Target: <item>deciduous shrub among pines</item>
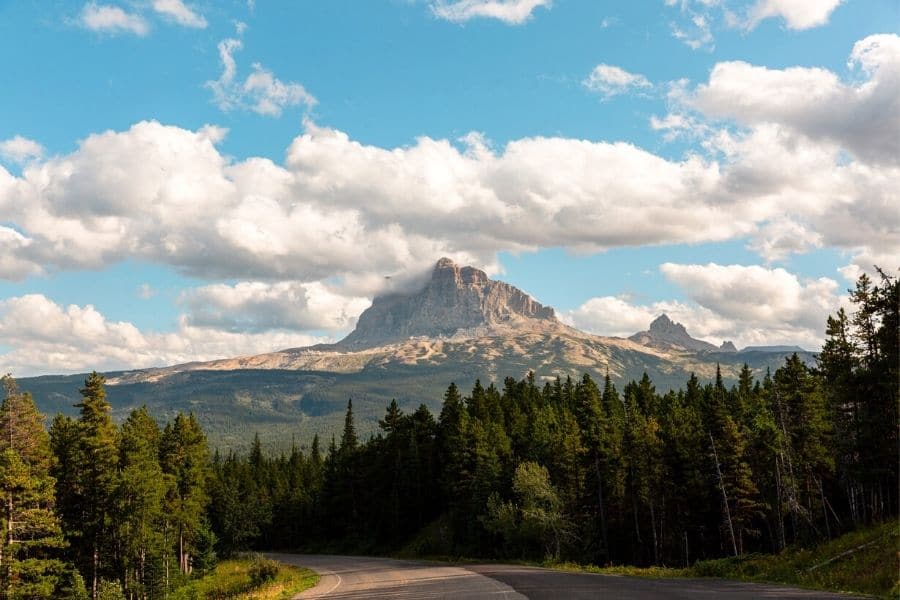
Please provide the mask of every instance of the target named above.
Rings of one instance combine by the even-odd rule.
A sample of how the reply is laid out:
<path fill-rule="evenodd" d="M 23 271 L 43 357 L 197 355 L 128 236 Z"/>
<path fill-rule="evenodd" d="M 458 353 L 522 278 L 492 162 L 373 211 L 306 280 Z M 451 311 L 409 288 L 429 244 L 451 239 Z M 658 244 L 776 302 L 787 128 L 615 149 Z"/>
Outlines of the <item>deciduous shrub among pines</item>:
<path fill-rule="evenodd" d="M 279 570 L 279 564 L 275 561 L 256 555 L 250 565 L 249 572 L 250 578 L 254 585 L 258 586 L 275 579 Z"/>

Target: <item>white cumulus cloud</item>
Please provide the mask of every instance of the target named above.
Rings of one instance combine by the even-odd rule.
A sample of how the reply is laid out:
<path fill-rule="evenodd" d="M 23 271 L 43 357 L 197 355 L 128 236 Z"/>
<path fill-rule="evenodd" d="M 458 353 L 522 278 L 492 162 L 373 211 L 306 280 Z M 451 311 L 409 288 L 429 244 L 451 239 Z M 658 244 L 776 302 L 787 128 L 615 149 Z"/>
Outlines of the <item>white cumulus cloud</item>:
<path fill-rule="evenodd" d="M 206 28 L 208 24 L 205 18 L 187 5 L 181 0 L 153 0 L 152 8 L 156 12 L 162 15 L 166 18 L 186 27 L 202 29 Z"/>
<path fill-rule="evenodd" d="M 182 296 L 181 302 L 189 309 L 187 320 L 192 325 L 236 332 L 245 331 L 257 332 L 284 329 L 301 331 L 319 329 L 348 332 L 355 324 L 356 318 L 371 304 L 367 298 L 346 296 L 338 293 L 319 282 L 304 283 L 290 281 L 272 282 L 241 282 L 235 285 L 217 284 L 204 286 L 186 291 Z"/>
<path fill-rule="evenodd" d="M 782 18 L 789 29 L 800 30 L 809 29 L 827 24 L 831 13 L 841 4 L 842 0 L 757 0 L 749 10 L 744 26 L 751 29 L 767 18 Z"/>
<path fill-rule="evenodd" d="M 278 349 L 305 346 L 326 341 L 322 338 L 284 330 L 261 333 L 236 333 L 192 325 L 183 317 L 175 331 L 164 333 L 142 331 L 131 323 L 122 321 L 111 321 L 91 305 L 60 305 L 40 294 L 30 294 L 0 300 L 0 336 L 11 349 L 0 353 L 0 372 L 11 373 L 18 377 L 50 372 L 57 373 L 75 373 L 95 369 L 104 371 L 169 365 L 198 360 L 208 360 L 268 352 Z"/>
<path fill-rule="evenodd" d="M 738 2 L 731 0 L 664 0 L 667 6 L 679 8 L 677 15 L 670 25 L 672 35 L 693 49 L 711 51 L 715 46 L 715 32 L 724 28 L 733 29 L 753 30 L 763 21 L 770 18 L 781 19 L 788 28 L 794 30 L 805 30 L 827 24 L 831 14 L 842 2 L 842 0 L 757 0 Z"/>
<path fill-rule="evenodd" d="M 83 8 L 79 18 L 79 24 L 84 27 L 93 31 L 115 34 L 124 33 L 129 33 L 141 36 L 146 36 L 150 29 L 149 24 L 140 14 L 128 12 L 118 6 L 98 4 L 94 2 L 88 2 Z"/>
<path fill-rule="evenodd" d="M 550 8 L 553 0 L 434 0 L 431 4 L 431 9 L 436 16 L 442 19 L 454 22 L 464 22 L 476 18 L 493 18 L 512 25 L 519 25 L 530 19 L 534 11 L 540 7 Z"/>
<path fill-rule="evenodd" d="M 733 119 L 741 124 L 779 123 L 813 139 L 833 141 L 867 161 L 900 164 L 900 76 L 900 37 L 891 33 L 866 37 L 855 44 L 850 55 L 850 64 L 862 71 L 864 79 L 855 83 L 845 83 L 833 72 L 819 68 L 795 67 L 784 69 L 771 69 L 742 62 L 723 62 L 715 65 L 706 84 L 700 85 L 686 101 L 710 117 Z"/>
<path fill-rule="evenodd" d="M 659 267 L 664 276 L 681 287 L 688 296 L 699 305 L 735 322 L 761 328 L 786 324 L 813 332 L 822 330 L 825 318 L 839 307 L 838 283 L 831 278 L 821 278 L 802 281 L 795 275 L 782 268 L 772 269 L 757 265 L 720 265 L 713 263 L 702 265 L 689 265 L 666 263 Z"/>
<path fill-rule="evenodd" d="M 224 111 L 239 109 L 250 110 L 265 116 L 279 117 L 285 108 L 302 105 L 309 109 L 317 104 L 317 99 L 299 83 L 282 81 L 259 63 L 252 64 L 253 71 L 242 82 L 237 79 L 237 67 L 234 54 L 242 48 L 242 43 L 239 39 L 229 38 L 218 43 L 218 49 L 222 66 L 222 73 L 218 79 L 205 82 L 207 87 L 212 91 L 215 103 Z"/>
<path fill-rule="evenodd" d="M 628 72 L 620 67 L 601 63 L 596 66 L 582 82 L 587 89 L 598 94 L 607 99 L 617 95 L 652 87 L 651 82 L 642 75 Z"/>
<path fill-rule="evenodd" d="M 0 278 L 11 280 L 21 280 L 28 276 L 42 273 L 43 270 L 40 265 L 26 257 L 33 240 L 23 235 L 14 229 L 0 224 Z"/>
<path fill-rule="evenodd" d="M 0 158 L 15 164 L 21 164 L 33 159 L 42 157 L 44 153 L 44 149 L 42 145 L 35 141 L 24 137 L 19 134 L 9 139 L 0 141 Z"/>
<path fill-rule="evenodd" d="M 760 126 L 749 134 L 715 139 L 722 162 L 693 155 L 681 160 L 668 160 L 629 144 L 542 137 L 519 139 L 493 150 L 472 136 L 462 150 L 449 141 L 424 137 L 407 147 L 385 148 L 356 142 L 343 132 L 309 123 L 289 147 L 284 165 L 258 157 L 234 162 L 215 148 L 222 132 L 205 127 L 195 131 L 144 121 L 127 130 L 89 135 L 74 152 L 29 165 L 19 177 L 0 170 L 0 207 L 27 244 L 15 243 L 11 255 L 40 269 L 97 268 L 129 258 L 170 265 L 183 272 L 206 278 L 281 279 L 307 282 L 372 273 L 387 275 L 424 267 L 443 254 L 478 265 L 494 265 L 499 251 L 526 251 L 559 246 L 582 252 L 631 245 L 711 242 L 752 236 L 761 249 L 771 237 L 772 255 L 785 248 L 783 223 L 817 233 L 808 244 L 840 247 L 851 253 L 897 254 L 900 214 L 894 199 L 900 176 L 898 169 L 843 160 L 836 148 L 801 138 L 779 126 Z"/>

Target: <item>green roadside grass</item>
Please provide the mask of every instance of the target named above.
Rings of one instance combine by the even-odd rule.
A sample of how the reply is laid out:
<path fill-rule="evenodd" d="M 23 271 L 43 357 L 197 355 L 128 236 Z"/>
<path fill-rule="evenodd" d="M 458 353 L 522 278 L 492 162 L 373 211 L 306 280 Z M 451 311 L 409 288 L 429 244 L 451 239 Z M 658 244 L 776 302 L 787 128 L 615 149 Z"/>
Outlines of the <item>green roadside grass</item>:
<path fill-rule="evenodd" d="M 256 557 L 220 561 L 213 572 L 180 588 L 169 597 L 173 600 L 278 600 L 290 598 L 294 595 L 317 584 L 320 576 L 309 569 L 295 567 Z"/>
<path fill-rule="evenodd" d="M 726 558 L 699 562 L 688 568 L 676 568 L 654 567 L 644 568 L 624 566 L 601 567 L 568 563 L 546 563 L 541 566 L 563 570 L 654 578 L 677 577 L 712 577 L 752 582 L 777 583 L 818 590 L 861 594 L 885 598 L 900 598 L 900 524 L 894 522 L 852 532 L 809 549 L 789 548 L 777 555 L 750 554 L 735 558 Z"/>

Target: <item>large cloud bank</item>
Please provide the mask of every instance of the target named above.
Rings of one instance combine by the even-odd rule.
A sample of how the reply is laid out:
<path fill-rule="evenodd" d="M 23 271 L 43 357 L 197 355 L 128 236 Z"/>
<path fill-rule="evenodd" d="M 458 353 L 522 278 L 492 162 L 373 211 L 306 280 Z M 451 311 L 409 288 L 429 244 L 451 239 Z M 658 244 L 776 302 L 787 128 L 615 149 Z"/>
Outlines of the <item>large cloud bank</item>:
<path fill-rule="evenodd" d="M 817 344 L 823 316 L 841 302 L 835 280 L 804 281 L 771 263 L 816 247 L 833 247 L 847 255 L 846 273 L 851 276 L 875 263 L 887 269 L 900 268 L 900 145 L 900 36 L 874 35 L 858 41 L 849 53 L 852 81 L 820 68 L 773 69 L 736 62 L 718 63 L 703 84 L 673 83 L 669 113 L 653 122 L 667 136 L 691 135 L 698 150 L 674 161 L 627 143 L 552 137 L 521 138 L 497 148 L 477 132 L 455 141 L 424 136 L 405 147 L 385 148 L 361 143 L 345 132 L 307 121 L 280 164 L 264 158 L 231 159 L 218 148 L 227 131 L 213 126 L 192 130 L 149 121 L 88 136 L 71 154 L 43 157 L 38 143 L 16 138 L 2 147 L 23 168 L 18 175 L 0 166 L 0 277 L 13 280 L 66 269 L 101 268 L 127 259 L 162 264 L 210 283 L 183 295 L 184 316 L 180 331 L 155 337 L 126 324 L 109 322 L 91 307 L 62 307 L 38 295 L 9 298 L 0 306 L 4 337 L 13 350 L 0 358 L 11 369 L 44 354 L 55 368 L 77 352 L 92 352 L 105 344 L 133 350 L 131 356 L 109 356 L 109 364 L 135 365 L 269 349 L 348 329 L 368 298 L 384 288 L 387 276 L 425 271 L 435 258 L 445 255 L 498 272 L 498 252 L 560 247 L 589 253 L 615 247 L 745 240 L 767 265 L 661 265 L 662 274 L 684 289 L 695 317 L 684 316 L 698 334 L 735 338 L 746 343 L 784 341 Z M 590 300 L 570 318 L 599 333 L 625 333 L 640 329 L 665 306 L 630 305 L 623 297 Z M 25 351 L 20 306 L 40 308 L 73 345 L 72 354 L 34 345 Z"/>

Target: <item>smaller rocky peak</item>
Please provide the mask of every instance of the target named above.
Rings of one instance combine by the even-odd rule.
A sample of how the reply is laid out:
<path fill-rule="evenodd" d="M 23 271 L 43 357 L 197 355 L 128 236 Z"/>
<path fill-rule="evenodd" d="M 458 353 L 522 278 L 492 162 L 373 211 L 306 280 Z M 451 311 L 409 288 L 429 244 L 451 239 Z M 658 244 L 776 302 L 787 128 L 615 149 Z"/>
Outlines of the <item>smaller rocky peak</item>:
<path fill-rule="evenodd" d="M 664 313 L 650 323 L 649 331 L 652 333 L 656 333 L 670 336 L 674 335 L 679 336 L 689 336 L 684 326 L 680 323 L 674 322 Z"/>
<path fill-rule="evenodd" d="M 722 352 L 732 352 L 736 353 L 737 349 L 732 341 L 724 341 L 719 349 Z"/>
<path fill-rule="evenodd" d="M 694 351 L 717 351 L 717 347 L 707 342 L 693 338 L 682 324 L 671 320 L 665 313 L 652 321 L 648 330 L 634 334 L 629 339 L 643 345 L 660 349 L 682 349 Z"/>

